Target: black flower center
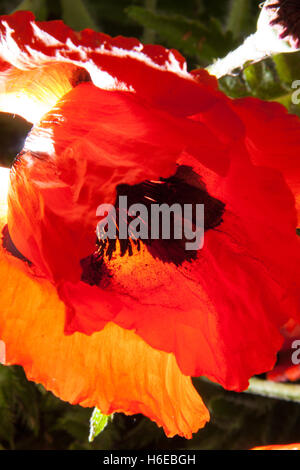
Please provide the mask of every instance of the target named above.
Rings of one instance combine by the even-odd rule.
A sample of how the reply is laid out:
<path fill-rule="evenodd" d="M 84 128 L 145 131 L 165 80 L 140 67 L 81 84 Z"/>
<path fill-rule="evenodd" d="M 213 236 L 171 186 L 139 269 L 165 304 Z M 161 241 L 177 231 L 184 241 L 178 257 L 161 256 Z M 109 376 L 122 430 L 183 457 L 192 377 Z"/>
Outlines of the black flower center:
<path fill-rule="evenodd" d="M 185 261 L 194 259 L 197 255 L 197 250 L 186 250 L 188 241 L 183 228 L 185 223 L 196 232 L 199 228 L 196 208 L 199 204 L 204 206 L 204 221 L 201 222 L 205 231 L 216 228 L 221 224 L 225 206 L 222 202 L 212 196 L 208 193 L 205 185 L 199 176 L 189 166 L 179 166 L 174 176 L 156 181 L 145 181 L 136 185 L 118 185 L 117 190 L 117 196 L 115 204 L 116 212 L 110 217 L 117 218 L 113 221 L 109 221 L 116 224 L 116 237 L 112 239 L 107 238 L 103 240 L 100 238 L 97 242 L 97 255 L 101 257 L 105 256 L 111 259 L 117 248 L 120 250 L 120 256 L 127 254 L 132 255 L 134 246 L 139 250 L 141 243 L 145 244 L 154 258 L 158 258 L 165 262 L 171 262 L 179 266 Z M 142 204 L 149 215 L 153 205 L 160 206 L 165 205 L 170 208 L 175 206 L 180 207 L 182 239 L 176 235 L 175 213 L 170 212 L 170 227 L 168 239 L 164 239 L 162 232 L 163 222 L 160 226 L 157 239 L 151 238 L 153 220 L 150 216 L 145 220 L 141 219 L 139 224 L 147 225 L 146 230 L 149 236 L 142 239 L 132 236 L 129 232 L 127 238 L 120 238 L 119 228 L 126 215 L 128 227 L 135 218 L 128 213 L 124 214 L 124 209 L 120 210 L 120 196 L 127 196 L 128 207 L 137 204 Z M 188 204 L 192 209 L 187 216 L 185 208 Z"/>
<path fill-rule="evenodd" d="M 280 24 L 284 29 L 284 33 L 283 31 L 282 37 L 290 36 L 297 41 L 297 47 L 300 46 L 300 0 L 276 0 L 275 2 L 267 6 L 268 9 L 277 9 L 276 18 L 271 22 L 271 26 L 272 25 Z"/>
<path fill-rule="evenodd" d="M 121 257 L 126 254 L 130 256 L 135 252 L 140 250 L 142 243 L 146 247 L 153 257 L 165 262 L 180 265 L 185 261 L 191 261 L 197 257 L 198 250 L 187 250 L 186 245 L 191 239 L 187 239 L 184 229 L 182 238 L 177 237 L 174 228 L 172 217 L 173 213 L 170 214 L 170 230 L 168 239 L 164 239 L 159 231 L 157 239 L 147 238 L 140 239 L 132 237 L 128 229 L 128 238 L 121 238 L 119 230 L 121 218 L 125 215 L 128 228 L 134 218 L 130 213 L 124 214 L 119 205 L 120 196 L 126 196 L 129 208 L 135 204 L 142 204 L 150 214 L 153 204 L 171 207 L 175 204 L 183 210 L 179 213 L 182 217 L 181 224 L 187 223 L 196 234 L 198 221 L 196 207 L 200 205 L 204 206 L 204 220 L 200 220 L 204 231 L 216 229 L 222 222 L 225 209 L 224 203 L 209 194 L 205 185 L 199 176 L 189 166 L 179 166 L 175 174 L 168 178 L 161 178 L 157 181 L 146 181 L 132 186 L 124 184 L 117 187 L 117 196 L 115 204 L 115 217 L 114 222 L 116 230 L 116 238 L 97 239 L 95 252 L 81 261 L 82 275 L 81 280 L 91 285 L 102 285 L 106 282 L 110 282 L 111 275 L 108 261 L 117 253 Z M 18 250 L 13 243 L 7 226 L 3 230 L 2 239 L 3 247 L 14 256 L 31 265 L 30 261 L 25 258 Z M 148 217 L 147 222 L 148 233 L 151 233 L 152 220 Z M 187 204 L 192 208 L 188 215 L 188 221 L 184 208 Z"/>

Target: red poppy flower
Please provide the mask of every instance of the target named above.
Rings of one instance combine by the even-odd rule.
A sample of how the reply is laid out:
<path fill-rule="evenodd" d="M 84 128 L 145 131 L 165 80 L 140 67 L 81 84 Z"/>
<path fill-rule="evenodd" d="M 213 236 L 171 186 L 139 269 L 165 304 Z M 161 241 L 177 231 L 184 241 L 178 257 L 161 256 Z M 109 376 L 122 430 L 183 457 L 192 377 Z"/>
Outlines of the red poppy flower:
<path fill-rule="evenodd" d="M 207 412 L 191 387 L 189 376 L 205 375 L 233 391 L 247 388 L 249 376 L 272 369 L 282 341 L 279 329 L 291 316 L 299 321 L 299 242 L 296 236 L 297 219 L 294 196 L 288 175 L 290 168 L 299 176 L 299 121 L 291 120 L 281 107 L 277 108 L 276 139 L 271 140 L 272 118 L 271 105 L 249 100 L 232 101 L 217 90 L 217 82 L 204 71 L 187 72 L 185 61 L 178 52 L 157 46 L 144 46 L 137 40 L 120 37 L 114 38 L 89 30 L 75 33 L 61 22 L 35 22 L 32 13 L 23 12 L 0 18 L 0 63 L 2 91 L 0 109 L 20 114 L 35 124 L 11 172 L 8 205 L 3 211 L 3 239 L 1 276 L 0 335 L 6 346 L 6 362 L 21 364 L 31 379 L 41 383 L 65 400 L 86 405 L 96 405 L 105 413 L 115 411 L 142 412 L 164 426 L 169 435 L 179 433 L 188 436 L 207 421 Z M 95 242 L 96 210 L 101 203 L 115 203 L 119 194 L 125 194 L 134 202 L 150 201 L 205 204 L 205 244 L 201 251 L 187 252 L 179 240 L 134 243 L 132 239 L 116 243 Z M 284 147 L 286 127 L 294 140 L 288 149 Z M 268 131 L 268 150 L 260 132 L 264 125 Z"/>
<path fill-rule="evenodd" d="M 120 411 L 129 414 L 142 413 L 163 427 L 169 437 L 179 434 L 188 438 L 208 421 L 209 414 L 190 379 L 182 374 L 172 354 L 156 350 L 147 345 L 139 336 L 112 323 L 107 324 L 104 329 L 90 336 L 79 333 L 69 336 L 64 335 L 65 308 L 52 284 L 47 280 L 36 277 L 29 265 L 5 249 L 1 248 L 0 256 L 1 304 L 1 323 L 0 360 L 6 364 L 22 364 L 29 379 L 42 384 L 62 399 L 74 404 L 90 407 L 98 406 L 105 415 Z M 9 169 L 0 168 L 0 229 L 7 227 L 7 193 L 9 182 Z"/>

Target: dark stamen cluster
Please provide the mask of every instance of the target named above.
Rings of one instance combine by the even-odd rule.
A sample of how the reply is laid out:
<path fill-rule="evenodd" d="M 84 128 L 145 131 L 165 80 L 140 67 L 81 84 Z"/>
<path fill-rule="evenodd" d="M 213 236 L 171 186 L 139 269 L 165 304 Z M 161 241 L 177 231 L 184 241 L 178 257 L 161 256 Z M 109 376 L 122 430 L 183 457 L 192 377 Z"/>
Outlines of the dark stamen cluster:
<path fill-rule="evenodd" d="M 120 250 L 120 256 L 127 254 L 132 255 L 134 245 L 139 251 L 141 242 L 146 246 L 153 256 L 161 259 L 166 262 L 171 262 L 176 264 L 180 264 L 184 261 L 194 259 L 198 252 L 185 250 L 186 239 L 178 240 L 171 230 L 170 240 L 165 240 L 161 237 L 157 240 L 147 239 L 139 240 L 129 236 L 128 239 L 120 239 L 119 234 L 120 218 L 124 217 L 119 208 L 118 201 L 120 196 L 127 196 L 128 206 L 139 203 L 147 207 L 149 215 L 151 212 L 151 205 L 155 204 L 172 206 L 174 204 L 179 204 L 183 208 L 184 204 L 189 204 L 194 207 L 198 204 L 204 204 L 204 230 L 206 231 L 218 227 L 222 222 L 222 218 L 225 207 L 223 203 L 209 194 L 203 182 L 200 178 L 190 167 L 184 166 L 179 166 L 175 175 L 166 179 L 162 178 L 158 181 L 147 181 L 132 186 L 124 184 L 117 187 L 117 196 L 115 204 L 116 214 L 117 219 L 115 222 L 117 239 L 101 239 L 97 241 L 99 256 L 106 256 L 110 259 L 116 250 L 117 244 Z M 196 228 L 195 212 L 194 210 L 191 223 Z M 148 233 L 151 234 L 151 221 L 149 217 L 148 224 Z M 133 219 L 126 213 L 128 226 Z"/>
<path fill-rule="evenodd" d="M 276 17 L 271 23 L 271 25 L 280 25 L 285 29 L 281 36 L 282 38 L 290 36 L 296 41 L 296 47 L 300 47 L 300 0 L 276 0 L 275 2 L 267 6 L 268 9 L 277 9 Z"/>

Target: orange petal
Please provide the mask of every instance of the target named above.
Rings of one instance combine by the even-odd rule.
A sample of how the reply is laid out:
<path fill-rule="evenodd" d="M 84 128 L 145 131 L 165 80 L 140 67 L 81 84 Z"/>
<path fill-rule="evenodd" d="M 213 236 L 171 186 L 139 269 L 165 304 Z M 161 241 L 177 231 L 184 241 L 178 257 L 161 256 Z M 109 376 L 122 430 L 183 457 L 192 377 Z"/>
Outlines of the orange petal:
<path fill-rule="evenodd" d="M 295 443 L 297 444 L 281 445 L 275 445 L 259 447 L 254 448 L 251 450 L 300 450 L 300 443 Z"/>
<path fill-rule="evenodd" d="M 28 122 L 37 123 L 43 115 L 53 108 L 57 101 L 65 94 L 72 89 L 72 80 L 73 74 L 79 69 L 75 66 L 70 64 L 55 64 L 50 66 L 48 65 L 32 70 L 19 70 L 15 68 L 11 69 L 2 75 L 0 81 L 1 90 L 0 97 L 0 111 L 19 115 L 26 119 Z"/>
<path fill-rule="evenodd" d="M 173 355 L 153 349 L 134 333 L 110 323 L 100 332 L 89 336 L 79 333 L 69 336 L 64 336 L 65 309 L 54 288 L 48 281 L 34 279 L 22 261 L 15 258 L 0 247 L 0 335 L 7 365 L 18 364 L 23 366 L 29 379 L 42 384 L 49 390 L 64 400 L 87 407 L 97 406 L 104 413 L 123 412 L 127 414 L 142 413 L 164 428 L 168 437 L 177 434 L 190 438 L 194 432 L 205 425 L 209 418 L 208 412 L 192 384 L 190 377 L 184 376 L 180 371 Z M 6 223 L 6 193 L 9 170 L 0 169 L 1 194 L 0 199 L 0 231 Z"/>

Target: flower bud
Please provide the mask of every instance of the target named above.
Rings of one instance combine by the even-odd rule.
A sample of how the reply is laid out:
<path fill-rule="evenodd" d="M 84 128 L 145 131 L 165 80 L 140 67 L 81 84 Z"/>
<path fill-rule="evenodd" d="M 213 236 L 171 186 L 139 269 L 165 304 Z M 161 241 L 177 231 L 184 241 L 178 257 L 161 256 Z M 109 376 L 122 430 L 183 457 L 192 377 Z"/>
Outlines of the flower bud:
<path fill-rule="evenodd" d="M 256 38 L 257 36 L 257 44 L 259 48 L 263 48 L 268 55 L 276 53 L 292 52 L 300 48 L 300 4 L 298 0 L 267 0 L 262 6 L 262 10 L 258 20 Z"/>

